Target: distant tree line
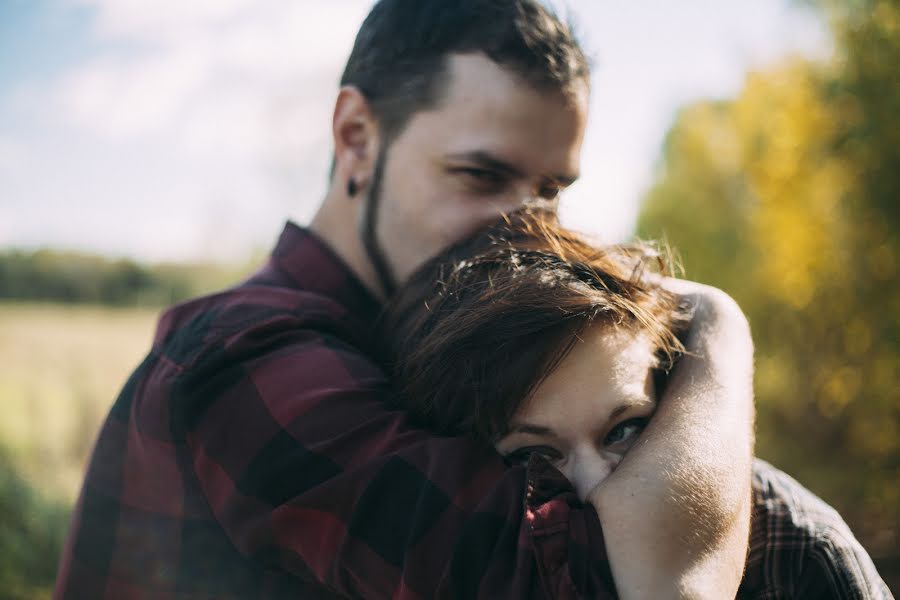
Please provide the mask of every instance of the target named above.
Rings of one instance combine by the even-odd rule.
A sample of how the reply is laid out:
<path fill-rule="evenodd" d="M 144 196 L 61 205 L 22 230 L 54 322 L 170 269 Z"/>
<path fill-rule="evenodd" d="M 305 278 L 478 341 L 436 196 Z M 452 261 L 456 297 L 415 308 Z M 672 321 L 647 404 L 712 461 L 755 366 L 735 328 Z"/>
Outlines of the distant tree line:
<path fill-rule="evenodd" d="M 35 251 L 10 250 L 0 252 L 0 300 L 31 301 L 46 301 L 124 306 L 160 307 L 234 284 L 246 269 L 214 264 L 170 264 L 148 265 L 128 259 L 113 259 L 87 254 L 43 249 Z"/>

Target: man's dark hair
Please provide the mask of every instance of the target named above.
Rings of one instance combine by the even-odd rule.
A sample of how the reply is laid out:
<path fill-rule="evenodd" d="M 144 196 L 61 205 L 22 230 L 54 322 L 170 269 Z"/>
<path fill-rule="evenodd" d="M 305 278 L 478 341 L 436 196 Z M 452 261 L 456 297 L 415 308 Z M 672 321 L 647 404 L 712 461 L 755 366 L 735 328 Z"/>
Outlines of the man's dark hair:
<path fill-rule="evenodd" d="M 441 99 L 447 73 L 448 55 L 459 53 L 482 53 L 499 65 L 509 69 L 537 89 L 567 92 L 573 83 L 587 78 L 589 71 L 588 61 L 569 28 L 537 0 L 379 0 L 361 26 L 340 83 L 357 87 L 368 100 L 379 123 L 385 146 L 394 140 L 415 113 L 436 106 Z"/>

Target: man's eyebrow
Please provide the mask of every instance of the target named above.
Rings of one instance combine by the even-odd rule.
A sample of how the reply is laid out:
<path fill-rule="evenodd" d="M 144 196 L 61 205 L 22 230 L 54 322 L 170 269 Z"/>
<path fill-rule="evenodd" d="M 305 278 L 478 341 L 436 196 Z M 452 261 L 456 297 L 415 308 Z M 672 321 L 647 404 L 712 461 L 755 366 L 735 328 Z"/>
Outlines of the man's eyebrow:
<path fill-rule="evenodd" d="M 482 167 L 500 172 L 513 177 L 522 176 L 522 171 L 510 163 L 486 151 L 480 150 L 472 151 L 449 155 L 449 159 L 474 163 Z"/>
<path fill-rule="evenodd" d="M 486 151 L 480 150 L 453 154 L 447 156 L 452 160 L 464 161 L 476 164 L 484 168 L 500 172 L 511 177 L 517 177 L 522 176 L 522 171 L 510 163 Z M 565 187 L 572 185 L 579 178 L 579 174 L 559 174 L 548 177 L 548 182 Z"/>
<path fill-rule="evenodd" d="M 540 435 L 553 435 L 554 431 L 550 428 L 543 426 L 526 423 L 513 423 L 510 429 L 510 433 L 526 433 Z"/>

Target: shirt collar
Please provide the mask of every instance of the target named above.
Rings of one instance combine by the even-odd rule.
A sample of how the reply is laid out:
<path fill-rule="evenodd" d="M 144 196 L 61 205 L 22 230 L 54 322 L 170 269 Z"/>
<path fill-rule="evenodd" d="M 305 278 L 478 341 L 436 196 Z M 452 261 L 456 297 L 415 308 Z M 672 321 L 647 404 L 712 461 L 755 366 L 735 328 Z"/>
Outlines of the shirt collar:
<path fill-rule="evenodd" d="M 356 317 L 370 323 L 374 322 L 381 310 L 380 304 L 358 278 L 347 264 L 326 241 L 309 229 L 287 221 L 266 265 L 251 281 L 274 284 L 317 293 L 335 300 Z"/>

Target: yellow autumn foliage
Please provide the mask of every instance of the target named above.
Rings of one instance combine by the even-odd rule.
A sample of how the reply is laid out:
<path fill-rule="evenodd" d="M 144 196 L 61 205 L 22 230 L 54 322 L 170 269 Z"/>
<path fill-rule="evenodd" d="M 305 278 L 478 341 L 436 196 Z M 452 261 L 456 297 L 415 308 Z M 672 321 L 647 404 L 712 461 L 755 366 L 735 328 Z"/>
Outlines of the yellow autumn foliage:
<path fill-rule="evenodd" d="M 758 412 L 757 453 L 787 470 L 838 508 L 874 555 L 898 565 L 900 542 L 900 247 L 900 80 L 900 7 L 894 2 L 859 0 L 857 10 L 835 3 L 831 13 L 838 47 L 832 60 L 819 63 L 797 58 L 749 75 L 739 96 L 727 101 L 703 101 L 684 108 L 669 132 L 656 182 L 644 200 L 638 228 L 640 237 L 664 238 L 678 251 L 687 276 L 723 288 L 739 301 L 751 323 L 757 348 L 756 389 Z"/>

